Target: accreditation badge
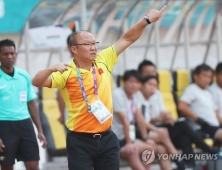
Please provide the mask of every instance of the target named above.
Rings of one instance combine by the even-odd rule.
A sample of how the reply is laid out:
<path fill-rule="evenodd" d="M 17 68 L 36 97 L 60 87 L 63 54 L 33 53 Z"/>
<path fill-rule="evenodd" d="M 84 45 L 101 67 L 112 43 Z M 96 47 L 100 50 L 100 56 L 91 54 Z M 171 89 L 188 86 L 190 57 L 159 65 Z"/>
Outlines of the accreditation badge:
<path fill-rule="evenodd" d="M 92 113 L 101 124 L 102 124 L 111 117 L 112 117 L 112 115 L 108 109 L 106 107 L 101 101 L 102 100 L 98 99 L 96 101 L 91 104 L 91 111 Z"/>
<path fill-rule="evenodd" d="M 23 103 L 27 102 L 27 92 L 25 91 L 21 92 L 20 93 L 20 101 Z"/>

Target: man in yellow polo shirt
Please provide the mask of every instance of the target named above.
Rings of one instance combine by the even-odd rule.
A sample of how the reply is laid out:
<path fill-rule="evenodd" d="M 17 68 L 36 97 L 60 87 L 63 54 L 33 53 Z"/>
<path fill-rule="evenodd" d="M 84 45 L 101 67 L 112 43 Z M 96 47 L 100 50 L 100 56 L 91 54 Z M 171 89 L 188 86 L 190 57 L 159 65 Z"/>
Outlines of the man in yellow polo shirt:
<path fill-rule="evenodd" d="M 119 143 L 117 137 L 110 129 L 112 122 L 113 111 L 111 89 L 111 72 L 115 63 L 118 61 L 118 55 L 122 53 L 124 50 L 138 39 L 147 25 L 158 20 L 161 16 L 166 7 L 163 7 L 160 11 L 152 10 L 137 24 L 130 29 L 113 45 L 102 51 L 97 55 L 97 42 L 92 34 L 86 31 L 79 31 L 72 34 L 70 40 L 69 45 L 74 57 L 71 65 L 63 63 L 58 64 L 50 67 L 37 73 L 33 80 L 33 85 L 40 87 L 58 88 L 63 96 L 68 112 L 68 118 L 66 125 L 69 130 L 67 137 L 67 142 L 68 162 L 69 170 L 90 170 L 94 167 L 94 170 L 115 170 L 119 169 Z M 146 132 L 141 134 L 145 139 L 147 134 Z"/>

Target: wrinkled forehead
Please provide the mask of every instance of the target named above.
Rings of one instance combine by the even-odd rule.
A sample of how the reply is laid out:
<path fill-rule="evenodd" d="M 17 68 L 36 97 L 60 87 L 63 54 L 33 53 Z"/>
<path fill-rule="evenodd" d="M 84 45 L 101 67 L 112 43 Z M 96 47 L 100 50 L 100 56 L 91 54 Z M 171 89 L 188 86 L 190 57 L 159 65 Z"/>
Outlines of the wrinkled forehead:
<path fill-rule="evenodd" d="M 78 43 L 86 43 L 86 42 L 90 43 L 95 42 L 95 38 L 94 37 L 91 33 L 83 31 L 84 32 L 81 32 L 77 35 L 77 39 Z"/>

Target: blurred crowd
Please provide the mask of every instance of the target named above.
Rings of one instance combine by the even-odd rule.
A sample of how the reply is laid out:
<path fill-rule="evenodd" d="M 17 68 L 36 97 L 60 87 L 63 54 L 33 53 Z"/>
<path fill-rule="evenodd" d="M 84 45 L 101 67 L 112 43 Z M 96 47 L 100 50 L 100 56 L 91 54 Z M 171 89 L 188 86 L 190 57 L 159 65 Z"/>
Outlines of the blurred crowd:
<path fill-rule="evenodd" d="M 120 157 L 129 161 L 130 166 L 134 169 L 147 169 L 147 165 L 143 164 L 139 156 L 145 149 L 153 149 L 156 154 L 163 153 L 173 154 L 178 152 L 177 149 L 181 149 L 183 154 L 194 154 L 194 150 L 191 145 L 195 143 L 197 147 L 201 148 L 204 153 L 216 154 L 221 150 L 219 150 L 222 140 L 222 128 L 221 130 L 222 119 L 222 63 L 217 64 L 215 71 L 206 64 L 202 64 L 196 67 L 192 73 L 193 82 L 186 88 L 180 98 L 177 106 L 178 110 L 181 114 L 179 119 L 173 118 L 172 113 L 165 108 L 161 93 L 158 89 L 158 75 L 155 64 L 147 60 L 145 60 L 140 63 L 137 70 L 127 70 L 122 77 L 123 82 L 122 86 L 114 89 L 112 94 L 114 114 L 114 118 L 112 128 L 119 140 L 121 149 L 120 150 Z M 173 161 L 177 164 L 178 169 L 186 167 L 193 169 L 195 168 L 195 159 L 185 160 L 177 159 Z M 159 160 L 161 168 L 167 170 L 172 169 L 170 161 Z M 213 146 L 208 146 L 203 139 L 207 137 L 213 139 L 216 144 Z M 142 138 L 141 135 L 143 132 L 148 134 L 147 138 Z M 213 80 L 214 75 L 216 77 L 214 81 Z"/>

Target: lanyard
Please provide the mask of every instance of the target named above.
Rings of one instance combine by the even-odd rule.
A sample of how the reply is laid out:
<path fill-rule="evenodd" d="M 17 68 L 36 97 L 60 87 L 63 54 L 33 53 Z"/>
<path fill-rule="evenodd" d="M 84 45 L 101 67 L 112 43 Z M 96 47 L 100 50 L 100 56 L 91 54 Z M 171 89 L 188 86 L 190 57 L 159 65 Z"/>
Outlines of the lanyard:
<path fill-rule="evenodd" d="M 88 112 L 91 112 L 91 107 L 88 100 L 83 84 L 81 75 L 79 67 L 76 65 L 77 68 L 77 72 L 78 78 L 80 85 L 81 89 L 84 99 L 88 106 L 87 109 L 88 107 Z M 96 75 L 96 70 L 94 64 L 92 62 L 93 75 L 94 83 L 94 87 L 96 98 L 98 94 L 97 80 Z M 75 61 L 73 62 L 76 64 Z"/>
<path fill-rule="evenodd" d="M 135 117 L 136 111 L 135 104 L 132 96 L 131 100 L 132 100 L 131 104 L 131 108 L 132 120 L 133 125 L 135 122 Z"/>

